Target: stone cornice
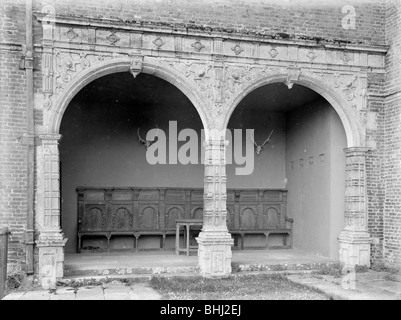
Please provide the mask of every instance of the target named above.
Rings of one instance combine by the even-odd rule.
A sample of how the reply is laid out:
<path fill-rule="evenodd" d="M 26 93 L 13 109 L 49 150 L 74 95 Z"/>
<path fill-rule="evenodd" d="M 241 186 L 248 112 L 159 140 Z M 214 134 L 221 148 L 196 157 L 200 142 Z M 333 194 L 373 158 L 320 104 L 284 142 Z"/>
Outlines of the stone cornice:
<path fill-rule="evenodd" d="M 57 25 L 80 28 L 84 27 L 89 28 L 113 30 L 123 32 L 133 32 L 146 33 L 175 36 L 190 37 L 195 37 L 205 39 L 215 39 L 219 38 L 223 40 L 239 41 L 240 42 L 262 43 L 274 45 L 280 45 L 304 47 L 319 49 L 324 49 L 339 50 L 353 52 L 360 52 L 385 55 L 389 49 L 389 45 L 370 45 L 358 43 L 353 43 L 338 39 L 326 39 L 309 37 L 301 35 L 286 39 L 280 39 L 278 35 L 272 34 L 242 33 L 233 29 L 228 30 L 218 29 L 214 29 L 206 27 L 178 24 L 156 24 L 137 22 L 127 22 L 117 19 L 104 18 L 98 19 L 87 17 L 58 16 L 54 18 L 47 17 L 46 20 Z M 37 20 L 42 22 L 45 16 L 41 13 L 35 13 Z"/>

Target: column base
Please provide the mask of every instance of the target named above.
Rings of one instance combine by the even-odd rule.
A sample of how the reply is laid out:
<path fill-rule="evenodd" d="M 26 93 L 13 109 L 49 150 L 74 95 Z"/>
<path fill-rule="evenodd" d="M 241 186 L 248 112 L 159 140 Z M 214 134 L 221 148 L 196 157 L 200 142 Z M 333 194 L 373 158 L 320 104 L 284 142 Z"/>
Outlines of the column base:
<path fill-rule="evenodd" d="M 339 256 L 340 262 L 344 263 L 344 268 L 353 268 L 357 265 L 365 266 L 370 267 L 370 255 L 372 239 L 369 234 L 365 231 L 343 230 L 340 234 L 338 238 L 339 244 Z"/>
<path fill-rule="evenodd" d="M 231 274 L 231 260 L 232 256 L 231 247 L 233 244 L 233 240 L 228 232 L 206 231 L 202 231 L 197 239 L 199 247 L 198 252 L 198 265 L 202 276 L 210 278 L 215 277 L 225 277 Z"/>
<path fill-rule="evenodd" d="M 64 257 L 64 248 L 67 238 L 63 238 L 63 234 L 59 233 L 52 234 L 48 233 L 44 234 L 41 234 L 36 244 L 39 250 L 39 280 L 42 285 L 43 289 L 56 289 L 56 285 L 57 279 L 63 277 Z"/>

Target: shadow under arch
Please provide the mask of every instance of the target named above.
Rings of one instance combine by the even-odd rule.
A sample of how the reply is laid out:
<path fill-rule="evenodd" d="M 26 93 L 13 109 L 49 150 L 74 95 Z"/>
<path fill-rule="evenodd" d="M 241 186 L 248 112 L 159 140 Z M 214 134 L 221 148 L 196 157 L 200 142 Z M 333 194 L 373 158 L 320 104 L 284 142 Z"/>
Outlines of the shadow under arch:
<path fill-rule="evenodd" d="M 302 75 L 299 81 L 293 81 L 293 83 L 309 88 L 319 94 L 328 101 L 335 110 L 340 118 L 346 134 L 348 148 L 358 146 L 363 146 L 364 141 L 362 133 L 363 131 L 360 122 L 353 113 L 349 104 L 345 99 L 326 85 L 313 78 L 303 75 Z M 230 105 L 223 122 L 223 131 L 227 128 L 228 124 L 233 113 L 237 107 L 246 96 L 255 90 L 266 85 L 277 83 L 285 83 L 288 76 L 287 74 L 278 74 L 262 79 L 251 84 L 239 95 L 236 98 L 231 105 Z"/>
<path fill-rule="evenodd" d="M 50 133 L 59 133 L 62 120 L 64 113 L 72 99 L 87 85 L 98 78 L 115 73 L 124 72 L 130 72 L 131 60 L 126 58 L 117 58 L 109 61 L 105 61 L 87 69 L 70 83 L 57 101 L 55 103 L 56 106 L 51 115 L 51 119 L 49 123 L 49 129 Z M 197 95 L 196 90 L 184 81 L 180 75 L 158 63 L 154 64 L 144 59 L 142 73 L 149 74 L 164 80 L 178 88 L 191 102 L 197 111 L 201 119 L 203 127 L 207 129 L 208 120 L 207 116 L 202 107 L 201 98 Z"/>

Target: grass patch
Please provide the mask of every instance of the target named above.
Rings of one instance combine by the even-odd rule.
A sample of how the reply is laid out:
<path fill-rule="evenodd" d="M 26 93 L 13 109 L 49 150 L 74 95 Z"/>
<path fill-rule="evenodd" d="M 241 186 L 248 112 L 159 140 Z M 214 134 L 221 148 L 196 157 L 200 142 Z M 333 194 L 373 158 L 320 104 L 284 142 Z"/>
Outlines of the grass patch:
<path fill-rule="evenodd" d="M 293 283 L 284 275 L 255 275 L 233 276 L 221 279 L 207 279 L 200 277 L 175 277 L 171 278 L 157 277 L 153 277 L 150 282 L 150 286 L 161 294 L 165 299 L 174 300 L 203 300 L 207 299 L 216 300 L 222 299 L 233 300 L 329 300 L 330 298 L 325 294 L 302 285 Z"/>
<path fill-rule="evenodd" d="M 336 264 L 323 265 L 313 274 L 322 275 L 328 275 L 333 276 L 337 278 L 340 278 L 342 275 L 342 267 L 343 267 L 340 263 L 336 263 Z"/>
<path fill-rule="evenodd" d="M 26 274 L 22 269 L 20 264 L 10 264 L 8 268 L 7 276 L 6 287 L 5 293 L 7 294 L 12 291 L 20 288 L 26 278 Z"/>
<path fill-rule="evenodd" d="M 390 266 L 382 262 L 376 262 L 372 264 L 371 269 L 372 270 L 378 272 L 387 272 L 391 274 L 399 274 L 400 272 L 400 268 L 392 266 Z"/>

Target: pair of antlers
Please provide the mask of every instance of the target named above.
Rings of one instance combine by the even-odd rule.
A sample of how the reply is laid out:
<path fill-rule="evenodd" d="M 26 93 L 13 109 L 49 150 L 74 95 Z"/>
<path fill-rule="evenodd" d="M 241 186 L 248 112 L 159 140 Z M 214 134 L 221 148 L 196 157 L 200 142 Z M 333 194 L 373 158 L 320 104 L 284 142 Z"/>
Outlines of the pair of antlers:
<path fill-rule="evenodd" d="M 251 138 L 255 145 L 256 149 L 256 153 L 258 156 L 261 152 L 263 148 L 266 144 L 267 143 L 269 142 L 272 135 L 274 131 L 275 130 L 272 130 L 269 136 L 262 145 L 259 145 L 255 142 L 253 132 L 251 134 Z"/>
<path fill-rule="evenodd" d="M 151 140 L 146 140 L 142 139 L 139 133 L 140 131 L 140 126 L 137 131 L 138 141 L 142 144 L 144 145 L 146 150 L 153 144 L 157 141 L 158 141 L 158 135 L 159 129 L 157 125 L 156 124 L 157 130 L 157 131 L 153 139 Z"/>

